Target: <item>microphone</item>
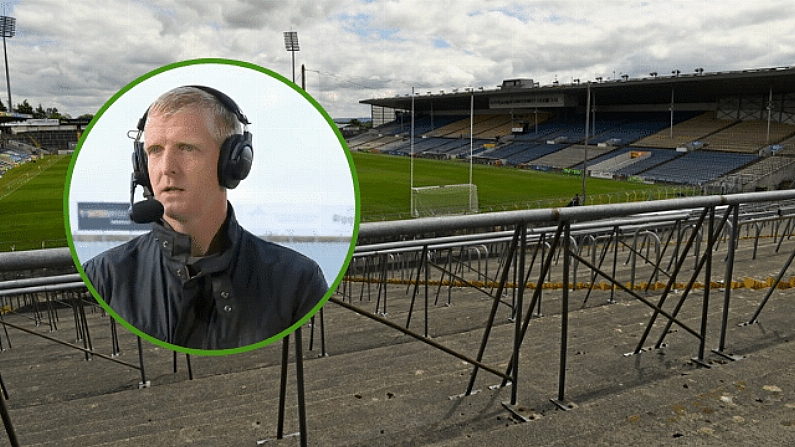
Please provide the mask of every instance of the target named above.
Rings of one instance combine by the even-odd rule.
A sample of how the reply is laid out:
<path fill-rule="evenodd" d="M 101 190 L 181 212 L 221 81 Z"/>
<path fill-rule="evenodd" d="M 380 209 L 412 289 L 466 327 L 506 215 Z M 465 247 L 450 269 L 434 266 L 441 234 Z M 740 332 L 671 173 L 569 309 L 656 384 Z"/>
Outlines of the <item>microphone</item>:
<path fill-rule="evenodd" d="M 151 189 L 143 185 L 145 201 L 134 203 L 134 195 L 135 189 L 138 184 L 134 172 L 131 179 L 130 207 L 128 211 L 129 217 L 133 222 L 142 224 L 147 223 L 151 223 L 161 219 L 164 213 L 164 207 L 162 203 L 154 199 Z"/>
<path fill-rule="evenodd" d="M 131 220 L 137 223 L 149 223 L 157 221 L 162 218 L 164 211 L 164 207 L 162 203 L 154 199 L 150 199 L 139 202 L 133 204 L 130 209 L 130 216 Z"/>

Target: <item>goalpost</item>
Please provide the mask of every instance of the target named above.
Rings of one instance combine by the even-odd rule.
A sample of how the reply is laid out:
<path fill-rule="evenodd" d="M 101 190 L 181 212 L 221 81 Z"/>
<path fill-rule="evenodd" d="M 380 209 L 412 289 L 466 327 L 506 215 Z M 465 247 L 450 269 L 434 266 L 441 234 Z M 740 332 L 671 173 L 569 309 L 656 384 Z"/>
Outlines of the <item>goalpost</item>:
<path fill-rule="evenodd" d="M 471 92 L 470 113 L 470 146 L 469 169 L 469 184 L 442 185 L 418 187 L 414 187 L 414 121 L 415 115 L 414 106 L 415 90 L 412 86 L 411 101 L 410 166 L 410 186 L 411 190 L 410 209 L 412 217 L 423 217 L 468 214 L 479 212 L 477 187 L 473 182 L 474 107 L 474 88 L 467 89 Z"/>
<path fill-rule="evenodd" d="M 413 187 L 411 191 L 412 197 L 412 208 L 411 212 L 413 217 L 424 217 L 478 213 L 478 203 L 477 186 L 473 184 L 459 184 L 457 185 L 446 185 L 419 187 Z"/>

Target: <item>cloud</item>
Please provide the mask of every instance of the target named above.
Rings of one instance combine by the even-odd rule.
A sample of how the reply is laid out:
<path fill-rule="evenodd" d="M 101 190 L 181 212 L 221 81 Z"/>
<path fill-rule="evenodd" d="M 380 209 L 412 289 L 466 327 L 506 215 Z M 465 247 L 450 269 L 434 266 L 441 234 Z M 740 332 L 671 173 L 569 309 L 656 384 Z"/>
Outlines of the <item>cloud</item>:
<path fill-rule="evenodd" d="M 330 1 L 302 0 L 291 2 L 242 0 L 126 0 L 84 1 L 20 0 L 9 14 L 17 18 L 17 36 L 7 41 L 14 103 L 27 98 L 31 104 L 54 106 L 73 115 L 93 113 L 119 89 L 141 75 L 166 64 L 190 58 L 219 57 L 238 59 L 258 64 L 291 78 L 292 55 L 284 49 L 283 31 L 297 30 L 301 49 L 296 55 L 296 66 L 307 65 L 307 88 L 334 117 L 366 117 L 370 109 L 357 101 L 379 95 L 409 92 L 413 85 L 431 91 L 472 86 L 492 88 L 508 77 L 528 77 L 549 85 L 556 77 L 563 82 L 621 75 L 642 76 L 651 71 L 668 74 L 672 69 L 719 71 L 788 65 L 795 59 L 795 45 L 784 37 L 795 25 L 795 4 L 786 0 L 710 0 L 645 2 L 631 1 L 577 1 L 388 0 L 380 1 L 336 0 Z"/>

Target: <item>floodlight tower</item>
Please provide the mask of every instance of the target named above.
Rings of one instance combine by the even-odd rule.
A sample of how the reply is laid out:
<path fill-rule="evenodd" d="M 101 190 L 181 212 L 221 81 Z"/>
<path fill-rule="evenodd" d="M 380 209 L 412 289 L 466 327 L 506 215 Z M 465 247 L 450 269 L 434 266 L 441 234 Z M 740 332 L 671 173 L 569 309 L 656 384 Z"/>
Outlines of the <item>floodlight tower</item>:
<path fill-rule="evenodd" d="M 5 64 L 6 78 L 7 82 L 8 104 L 7 110 L 12 113 L 12 108 L 10 84 L 8 61 L 6 49 L 6 38 L 14 37 L 15 33 L 15 18 L 7 16 L 0 16 L 0 33 L 2 33 L 4 50 Z"/>
<path fill-rule="evenodd" d="M 284 33 L 284 39 L 285 47 L 287 51 L 291 52 L 292 56 L 292 80 L 295 84 L 295 52 L 300 51 L 298 39 L 296 31 L 289 31 Z"/>

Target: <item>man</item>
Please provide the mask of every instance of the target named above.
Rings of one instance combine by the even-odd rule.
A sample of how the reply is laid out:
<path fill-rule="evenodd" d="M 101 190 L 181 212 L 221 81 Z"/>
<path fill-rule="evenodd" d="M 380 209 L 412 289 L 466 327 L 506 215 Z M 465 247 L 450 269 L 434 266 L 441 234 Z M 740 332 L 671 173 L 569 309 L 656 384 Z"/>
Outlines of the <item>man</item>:
<path fill-rule="evenodd" d="M 152 231 L 89 260 L 84 266 L 87 276 L 103 300 L 125 320 L 145 333 L 172 344 L 197 349 L 227 349 L 253 344 L 280 333 L 304 317 L 322 298 L 329 289 L 319 266 L 312 260 L 292 250 L 259 239 L 241 227 L 227 198 L 227 190 L 247 175 L 251 157 L 250 134 L 240 130 L 246 118 L 232 100 L 222 93 L 206 87 L 179 87 L 166 93 L 152 104 L 139 125 L 144 134 L 144 143 L 136 142 L 136 178 L 163 206 L 163 217 L 154 222 Z M 248 151 L 248 166 L 241 172 L 235 172 L 240 150 Z"/>

